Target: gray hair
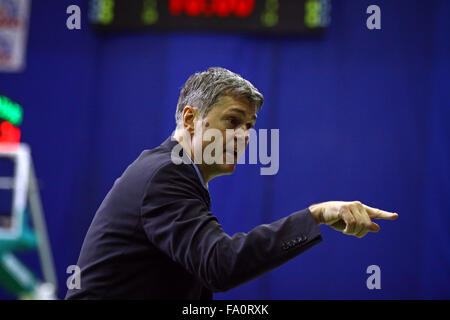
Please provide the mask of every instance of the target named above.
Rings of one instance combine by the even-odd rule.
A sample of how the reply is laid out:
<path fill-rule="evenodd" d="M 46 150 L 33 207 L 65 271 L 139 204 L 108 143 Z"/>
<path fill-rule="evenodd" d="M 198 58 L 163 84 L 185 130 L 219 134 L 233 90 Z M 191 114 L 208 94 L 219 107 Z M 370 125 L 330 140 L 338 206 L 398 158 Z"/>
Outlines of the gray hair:
<path fill-rule="evenodd" d="M 247 100 L 250 105 L 255 107 L 257 112 L 261 109 L 264 99 L 263 95 L 248 81 L 239 75 L 224 68 L 216 67 L 212 67 L 205 71 L 196 73 L 190 76 L 184 85 L 179 96 L 175 117 L 178 127 L 181 123 L 183 110 L 185 106 L 189 105 L 195 108 L 199 113 L 203 118 L 223 96 L 230 96 L 236 98 L 243 98 Z"/>

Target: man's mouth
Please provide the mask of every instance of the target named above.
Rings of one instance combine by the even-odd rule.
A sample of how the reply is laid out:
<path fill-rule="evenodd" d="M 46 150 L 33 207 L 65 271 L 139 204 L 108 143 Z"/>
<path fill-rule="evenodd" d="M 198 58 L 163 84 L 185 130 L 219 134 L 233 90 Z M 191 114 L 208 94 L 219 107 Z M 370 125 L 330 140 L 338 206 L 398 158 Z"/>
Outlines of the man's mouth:
<path fill-rule="evenodd" d="M 238 151 L 236 150 L 229 151 L 225 149 L 224 152 L 225 153 L 231 154 L 232 155 L 237 158 L 238 156 Z"/>

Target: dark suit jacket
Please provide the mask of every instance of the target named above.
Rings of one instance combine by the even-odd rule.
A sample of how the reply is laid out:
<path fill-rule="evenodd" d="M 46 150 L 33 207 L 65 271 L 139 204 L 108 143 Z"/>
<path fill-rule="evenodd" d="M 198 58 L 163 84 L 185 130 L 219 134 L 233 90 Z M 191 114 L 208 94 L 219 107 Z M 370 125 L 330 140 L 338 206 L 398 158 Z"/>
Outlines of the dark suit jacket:
<path fill-rule="evenodd" d="M 69 289 L 65 299 L 212 299 L 212 292 L 225 291 L 244 283 L 284 263 L 322 240 L 320 233 L 308 209 L 302 210 L 270 224 L 261 225 L 246 233 L 237 233 L 231 236 L 224 232 L 216 217 L 210 211 L 210 198 L 208 190 L 204 188 L 192 164 L 175 165 L 171 160 L 171 150 L 178 143 L 170 138 L 154 150 L 145 150 L 125 171 L 116 181 L 99 208 L 85 237 L 77 265 L 81 268 L 81 289 Z"/>

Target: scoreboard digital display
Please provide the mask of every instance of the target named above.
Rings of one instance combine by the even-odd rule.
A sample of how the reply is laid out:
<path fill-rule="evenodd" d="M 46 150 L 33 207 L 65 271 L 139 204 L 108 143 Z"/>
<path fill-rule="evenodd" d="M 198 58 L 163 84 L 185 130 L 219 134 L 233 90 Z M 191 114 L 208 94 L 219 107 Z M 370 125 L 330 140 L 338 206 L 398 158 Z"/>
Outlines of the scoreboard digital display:
<path fill-rule="evenodd" d="M 321 34 L 330 23 L 331 5 L 331 0 L 90 0 L 89 11 L 89 19 L 96 30 L 105 31 L 161 30 L 192 30 L 246 32 L 269 34 L 291 34 L 312 35 Z"/>

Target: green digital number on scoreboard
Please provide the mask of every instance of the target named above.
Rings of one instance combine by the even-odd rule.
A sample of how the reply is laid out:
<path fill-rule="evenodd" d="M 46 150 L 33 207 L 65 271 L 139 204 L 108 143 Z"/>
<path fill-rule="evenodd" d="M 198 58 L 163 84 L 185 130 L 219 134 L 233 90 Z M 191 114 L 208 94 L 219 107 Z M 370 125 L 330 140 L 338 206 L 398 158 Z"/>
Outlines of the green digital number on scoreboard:
<path fill-rule="evenodd" d="M 321 34 L 330 23 L 331 5 L 331 0 L 90 0 L 89 15 L 91 22 L 97 30 L 106 31 L 137 30 L 204 30 L 209 31 L 213 30 L 239 32 L 251 32 L 269 34 Z"/>

